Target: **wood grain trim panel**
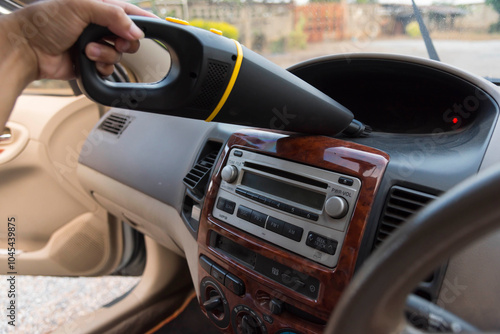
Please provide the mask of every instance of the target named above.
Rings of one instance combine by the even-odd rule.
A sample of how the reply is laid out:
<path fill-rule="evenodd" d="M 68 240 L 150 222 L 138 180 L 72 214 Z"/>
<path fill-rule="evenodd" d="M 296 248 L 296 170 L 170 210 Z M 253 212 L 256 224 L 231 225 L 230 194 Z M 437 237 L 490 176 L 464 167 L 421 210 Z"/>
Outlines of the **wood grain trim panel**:
<path fill-rule="evenodd" d="M 199 253 L 205 255 L 227 271 L 238 277 L 245 283 L 246 291 L 243 296 L 237 296 L 226 288 L 222 287 L 231 308 L 241 304 L 249 306 L 260 316 L 267 315 L 273 318 L 273 324 L 265 322 L 269 334 L 284 328 L 293 328 L 304 333 L 322 333 L 324 325 L 309 321 L 285 312 L 277 316 L 270 313 L 268 305 L 269 298 L 277 297 L 289 304 L 320 319 L 326 321 L 353 275 L 359 249 L 373 200 L 390 157 L 381 151 L 354 143 L 328 137 L 299 135 L 251 129 L 238 132 L 231 136 L 214 170 L 203 210 L 198 237 Z M 216 219 L 211 214 L 221 181 L 220 172 L 227 159 L 228 153 L 233 148 L 240 148 L 360 178 L 362 183 L 356 207 L 348 228 L 337 266 L 333 270 L 257 238 Z M 285 287 L 265 277 L 210 247 L 210 235 L 214 232 L 220 234 L 259 254 L 286 265 L 297 271 L 316 277 L 321 283 L 318 299 L 314 300 Z M 200 267 L 198 283 L 209 274 Z M 232 333 L 233 329 L 231 324 L 224 331 Z"/>

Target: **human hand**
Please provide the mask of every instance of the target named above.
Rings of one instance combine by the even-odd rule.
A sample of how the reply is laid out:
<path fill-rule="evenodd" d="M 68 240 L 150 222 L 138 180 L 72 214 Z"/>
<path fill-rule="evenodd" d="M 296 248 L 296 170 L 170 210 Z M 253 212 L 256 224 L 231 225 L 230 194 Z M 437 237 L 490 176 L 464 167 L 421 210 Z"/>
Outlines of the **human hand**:
<path fill-rule="evenodd" d="M 140 15 L 152 17 L 157 17 L 133 5 L 117 0 L 53 0 L 36 3 L 9 15 L 14 32 L 9 33 L 9 39 L 14 46 L 24 48 L 27 56 L 22 58 L 32 62 L 31 66 L 36 73 L 31 77 L 38 79 L 71 79 L 75 76 L 69 50 L 89 23 L 94 23 L 108 28 L 118 37 L 113 40 L 114 45 L 101 43 L 89 43 L 85 49 L 87 57 L 96 62 L 97 69 L 104 76 L 110 75 L 114 69 L 113 64 L 119 62 L 122 52 L 134 53 L 139 47 L 139 40 L 145 36 L 127 15 Z"/>

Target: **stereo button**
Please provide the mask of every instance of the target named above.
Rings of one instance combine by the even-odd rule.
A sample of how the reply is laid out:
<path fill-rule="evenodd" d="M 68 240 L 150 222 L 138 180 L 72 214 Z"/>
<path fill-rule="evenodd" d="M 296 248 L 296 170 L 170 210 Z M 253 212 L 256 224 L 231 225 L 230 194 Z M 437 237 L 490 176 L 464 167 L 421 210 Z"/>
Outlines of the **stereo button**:
<path fill-rule="evenodd" d="M 236 188 L 235 192 L 238 194 L 245 196 L 247 195 L 247 193 L 244 189 L 238 188 Z"/>
<path fill-rule="evenodd" d="M 236 203 L 228 200 L 225 200 L 224 208 L 222 210 L 230 214 L 233 214 L 235 209 Z"/>
<path fill-rule="evenodd" d="M 266 227 L 266 229 L 279 234 L 282 234 L 283 228 L 286 223 L 280 220 L 273 217 L 269 217 Z"/>
<path fill-rule="evenodd" d="M 294 207 L 287 204 L 281 204 L 281 205 L 280 209 L 286 212 L 294 214 L 296 213 L 297 208 Z"/>
<path fill-rule="evenodd" d="M 218 198 L 217 205 L 216 204 L 217 209 L 224 211 L 230 214 L 233 214 L 235 209 L 236 203 L 228 200 L 221 197 Z"/>
<path fill-rule="evenodd" d="M 348 178 L 344 177 L 339 177 L 338 181 L 339 183 L 340 184 L 348 186 L 352 186 L 353 184 L 353 179 Z"/>
<path fill-rule="evenodd" d="M 265 200 L 264 204 L 268 206 L 271 206 L 272 208 L 273 204 L 271 203 L 275 202 L 275 201 L 271 199 L 266 197 Z"/>
<path fill-rule="evenodd" d="M 227 272 L 216 264 L 213 264 L 211 270 L 211 276 L 213 277 L 222 284 L 224 284 L 224 280 Z"/>
<path fill-rule="evenodd" d="M 211 269 L 213 264 L 212 261 L 205 256 L 203 255 L 201 255 L 199 261 L 200 259 L 200 264 L 202 268 L 210 274 L 211 273 Z"/>
<path fill-rule="evenodd" d="M 245 286 L 243 282 L 237 277 L 231 274 L 232 273 L 227 273 L 225 278 L 224 285 L 230 290 L 237 295 L 242 296 L 245 292 Z"/>
<path fill-rule="evenodd" d="M 303 233 L 303 229 L 300 227 L 293 225 L 294 224 L 285 223 L 283 228 L 282 235 L 286 237 L 295 241 L 300 242 Z"/>
<path fill-rule="evenodd" d="M 305 217 L 307 218 L 314 221 L 318 221 L 319 217 L 319 215 L 317 214 L 311 213 L 307 213 L 309 214 Z"/>
<path fill-rule="evenodd" d="M 254 210 L 251 214 L 250 221 L 251 222 L 261 227 L 264 227 L 268 216 L 264 214 Z"/>
<path fill-rule="evenodd" d="M 309 232 L 309 233 L 306 240 L 306 245 L 313 248 L 326 253 L 333 255 L 335 254 L 338 243 L 337 241 L 326 237 L 315 233 L 313 232 Z"/>
<path fill-rule="evenodd" d="M 281 209 L 282 203 L 271 199 L 272 200 L 270 200 L 268 205 L 274 208 Z"/>
<path fill-rule="evenodd" d="M 220 210 L 224 210 L 225 205 L 226 203 L 226 199 L 225 199 L 221 197 L 219 197 L 216 207 Z"/>
<path fill-rule="evenodd" d="M 297 215 L 301 217 L 306 218 L 311 220 L 316 221 L 320 218 L 319 217 L 317 214 L 304 210 L 300 209 L 297 209 L 295 213 Z"/>
<path fill-rule="evenodd" d="M 258 201 L 259 201 L 259 195 L 258 195 L 255 193 L 247 191 L 246 197 L 247 197 L 253 200 Z"/>
<path fill-rule="evenodd" d="M 273 320 L 274 321 L 272 317 L 266 314 L 263 314 L 263 319 L 270 324 L 273 324 Z"/>
<path fill-rule="evenodd" d="M 252 209 L 248 208 L 244 206 L 240 206 L 237 212 L 237 217 L 238 217 L 247 221 L 250 221 L 251 216 L 252 212 Z"/>

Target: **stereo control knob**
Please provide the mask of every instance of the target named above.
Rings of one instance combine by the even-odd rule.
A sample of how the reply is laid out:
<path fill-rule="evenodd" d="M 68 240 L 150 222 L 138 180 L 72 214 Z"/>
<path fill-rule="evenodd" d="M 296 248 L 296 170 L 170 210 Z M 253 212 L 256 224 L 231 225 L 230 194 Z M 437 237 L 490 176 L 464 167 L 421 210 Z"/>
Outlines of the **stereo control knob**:
<path fill-rule="evenodd" d="M 269 303 L 269 307 L 272 314 L 278 315 L 282 313 L 284 309 L 284 302 L 276 298 L 273 298 Z"/>
<path fill-rule="evenodd" d="M 333 218 L 338 219 L 342 218 L 347 214 L 349 207 L 347 202 L 343 197 L 337 196 L 333 196 L 328 199 L 325 204 L 325 210 L 328 215 Z"/>
<path fill-rule="evenodd" d="M 204 302 L 203 301 L 203 306 L 207 311 L 211 311 L 217 309 L 221 309 L 223 305 L 222 297 L 220 295 L 216 294 L 211 294 L 211 295 L 210 299 L 209 299 Z"/>
<path fill-rule="evenodd" d="M 237 179 L 238 175 L 238 169 L 236 166 L 232 165 L 226 165 L 222 170 L 221 175 L 222 179 L 227 182 L 230 183 L 234 182 Z"/>
<path fill-rule="evenodd" d="M 262 332 L 259 325 L 257 320 L 252 316 L 247 314 L 242 317 L 241 321 L 241 325 L 239 328 L 242 334 L 261 334 Z"/>

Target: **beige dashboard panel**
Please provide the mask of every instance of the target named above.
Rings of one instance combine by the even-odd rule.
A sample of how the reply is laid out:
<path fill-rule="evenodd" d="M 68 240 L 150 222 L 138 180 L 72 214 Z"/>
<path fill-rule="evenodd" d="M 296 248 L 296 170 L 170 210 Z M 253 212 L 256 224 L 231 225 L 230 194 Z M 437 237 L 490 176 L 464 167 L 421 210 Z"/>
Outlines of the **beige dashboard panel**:
<path fill-rule="evenodd" d="M 198 245 L 196 241 L 192 236 L 185 226 L 183 221 L 176 209 L 117 181 L 84 165 L 80 164 L 77 170 L 79 178 L 89 193 L 93 193 L 105 208 L 114 214 L 123 218 L 127 218 L 137 224 L 137 228 L 146 234 L 154 237 L 154 240 L 173 253 L 180 254 L 186 258 L 193 283 L 197 280 L 198 274 Z M 195 288 L 198 292 L 199 287 L 195 284 Z"/>

